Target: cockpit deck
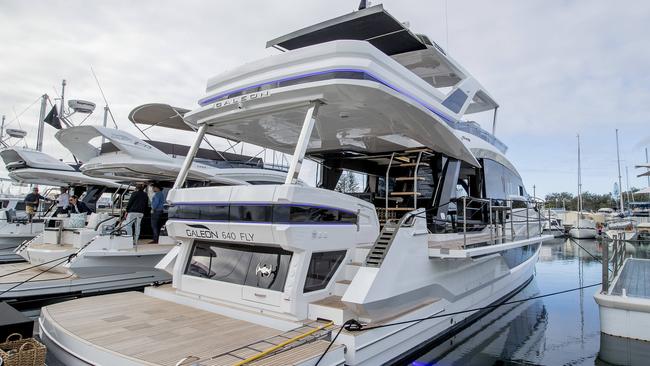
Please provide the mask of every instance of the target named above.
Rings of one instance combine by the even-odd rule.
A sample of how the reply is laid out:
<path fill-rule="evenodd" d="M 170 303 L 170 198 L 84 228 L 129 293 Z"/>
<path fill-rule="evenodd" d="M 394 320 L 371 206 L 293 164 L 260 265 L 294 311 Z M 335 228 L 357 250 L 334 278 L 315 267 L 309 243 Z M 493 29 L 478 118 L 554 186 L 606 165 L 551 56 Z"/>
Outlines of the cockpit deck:
<path fill-rule="evenodd" d="M 93 349 L 85 350 L 97 358 L 99 353 L 112 364 L 178 365 L 180 360 L 188 359 L 187 365 L 194 364 L 188 360 L 200 360 L 200 365 L 234 365 L 270 348 L 311 330 L 317 329 L 325 324 L 317 321 L 307 321 L 301 326 L 287 332 L 231 318 L 214 313 L 160 299 L 137 292 L 128 292 L 95 297 L 90 297 L 44 307 L 41 314 L 42 327 L 46 332 L 65 333 L 65 337 L 56 338 L 66 340 L 66 347 L 76 350 L 87 345 Z M 307 337 L 293 346 L 246 364 L 251 365 L 300 365 L 321 355 L 330 342 L 321 339 L 325 334 L 317 332 L 311 338 Z M 333 346 L 328 353 L 342 356 L 342 346 Z"/>

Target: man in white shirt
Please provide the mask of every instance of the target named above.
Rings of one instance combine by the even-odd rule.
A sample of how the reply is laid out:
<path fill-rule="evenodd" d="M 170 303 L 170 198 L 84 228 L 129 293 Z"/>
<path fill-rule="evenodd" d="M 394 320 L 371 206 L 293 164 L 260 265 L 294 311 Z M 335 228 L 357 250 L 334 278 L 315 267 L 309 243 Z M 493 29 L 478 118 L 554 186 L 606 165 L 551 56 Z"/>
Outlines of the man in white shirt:
<path fill-rule="evenodd" d="M 57 213 L 65 212 L 68 208 L 69 204 L 70 196 L 68 192 L 68 188 L 66 187 L 61 187 L 61 192 L 57 200 Z"/>

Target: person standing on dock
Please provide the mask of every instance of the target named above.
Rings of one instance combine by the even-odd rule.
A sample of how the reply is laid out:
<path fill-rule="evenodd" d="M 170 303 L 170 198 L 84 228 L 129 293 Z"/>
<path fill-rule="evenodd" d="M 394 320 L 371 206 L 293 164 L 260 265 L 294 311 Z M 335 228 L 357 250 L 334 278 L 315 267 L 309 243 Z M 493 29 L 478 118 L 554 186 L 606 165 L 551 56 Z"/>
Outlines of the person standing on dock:
<path fill-rule="evenodd" d="M 133 227 L 133 232 L 134 244 L 137 244 L 139 238 L 141 227 L 141 222 L 148 207 L 148 197 L 144 190 L 144 184 L 136 184 L 136 191 L 131 196 L 127 204 L 126 213 L 126 226 Z"/>
<path fill-rule="evenodd" d="M 164 195 L 162 191 L 162 187 L 157 183 L 153 183 L 152 186 L 154 193 L 152 200 L 151 221 L 152 230 L 153 234 L 153 239 L 152 243 L 158 243 L 159 239 L 160 232 L 164 207 Z"/>

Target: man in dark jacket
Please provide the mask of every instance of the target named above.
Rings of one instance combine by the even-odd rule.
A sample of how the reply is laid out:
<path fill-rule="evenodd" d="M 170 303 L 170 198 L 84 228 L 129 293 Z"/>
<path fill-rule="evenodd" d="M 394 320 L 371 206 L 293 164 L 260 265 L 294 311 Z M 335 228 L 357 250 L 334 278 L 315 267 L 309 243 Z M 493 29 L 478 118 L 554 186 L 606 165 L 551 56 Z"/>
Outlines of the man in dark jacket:
<path fill-rule="evenodd" d="M 50 201 L 50 200 L 43 196 L 39 194 L 39 190 L 38 187 L 34 187 L 32 192 L 27 195 L 24 200 L 27 214 L 30 222 L 31 222 L 38 209 L 41 200 Z"/>
<path fill-rule="evenodd" d="M 66 210 L 67 210 L 68 213 L 83 213 L 88 214 L 92 213 L 92 210 L 83 202 L 78 200 L 78 198 L 76 195 L 72 195 L 69 200 L 69 204 Z"/>
<path fill-rule="evenodd" d="M 133 232 L 134 244 L 137 244 L 139 238 L 141 227 L 141 222 L 145 212 L 147 212 L 149 200 L 147 195 L 144 191 L 144 185 L 138 184 L 135 192 L 133 192 L 127 204 L 126 213 L 127 211 L 126 219 L 126 223 L 124 226 L 134 226 Z"/>

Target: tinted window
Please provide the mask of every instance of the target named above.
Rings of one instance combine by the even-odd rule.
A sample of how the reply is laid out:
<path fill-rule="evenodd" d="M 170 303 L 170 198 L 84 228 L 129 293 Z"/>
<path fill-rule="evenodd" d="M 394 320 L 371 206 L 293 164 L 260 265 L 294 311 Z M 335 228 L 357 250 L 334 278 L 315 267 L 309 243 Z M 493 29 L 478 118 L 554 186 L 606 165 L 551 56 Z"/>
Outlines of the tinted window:
<path fill-rule="evenodd" d="M 234 204 L 230 206 L 224 205 L 182 204 L 175 204 L 168 209 L 170 219 L 187 219 L 217 221 L 278 223 L 300 223 L 307 224 L 311 223 L 356 224 L 358 214 L 333 208 L 292 205 L 246 205 Z"/>
<path fill-rule="evenodd" d="M 271 222 L 272 212 L 272 206 L 268 205 L 230 205 L 230 220 L 233 221 L 256 222 Z"/>
<path fill-rule="evenodd" d="M 278 291 L 283 291 L 292 253 L 279 248 L 257 247 L 246 247 L 234 245 L 196 241 L 193 248 L 192 255 L 185 271 L 187 275 L 242 285 L 250 286 Z"/>
<path fill-rule="evenodd" d="M 325 288 L 343 260 L 346 254 L 346 250 L 340 251 L 313 253 L 309 265 L 304 288 L 304 293 L 319 290 Z"/>
<path fill-rule="evenodd" d="M 290 262 L 291 254 L 284 251 L 280 253 L 255 253 L 253 254 L 244 285 L 278 291 L 283 291 Z"/>
<path fill-rule="evenodd" d="M 228 220 L 229 216 L 230 207 L 225 205 L 200 205 L 200 217 L 201 217 L 207 220 L 226 221 Z"/>
<path fill-rule="evenodd" d="M 168 209 L 169 218 L 184 219 L 196 219 L 220 221 L 229 221 L 229 206 L 225 205 L 181 205 L 170 206 Z"/>
<path fill-rule="evenodd" d="M 486 198 L 501 199 L 507 199 L 509 195 L 516 195 L 523 196 L 526 194 L 520 194 L 519 187 L 524 187 L 520 177 L 503 165 L 490 159 L 483 159 L 483 167 L 485 183 Z"/>
<path fill-rule="evenodd" d="M 19 201 L 21 202 L 17 202 L 15 208 L 16 211 L 24 211 L 25 209 L 25 202 L 23 201 Z"/>

